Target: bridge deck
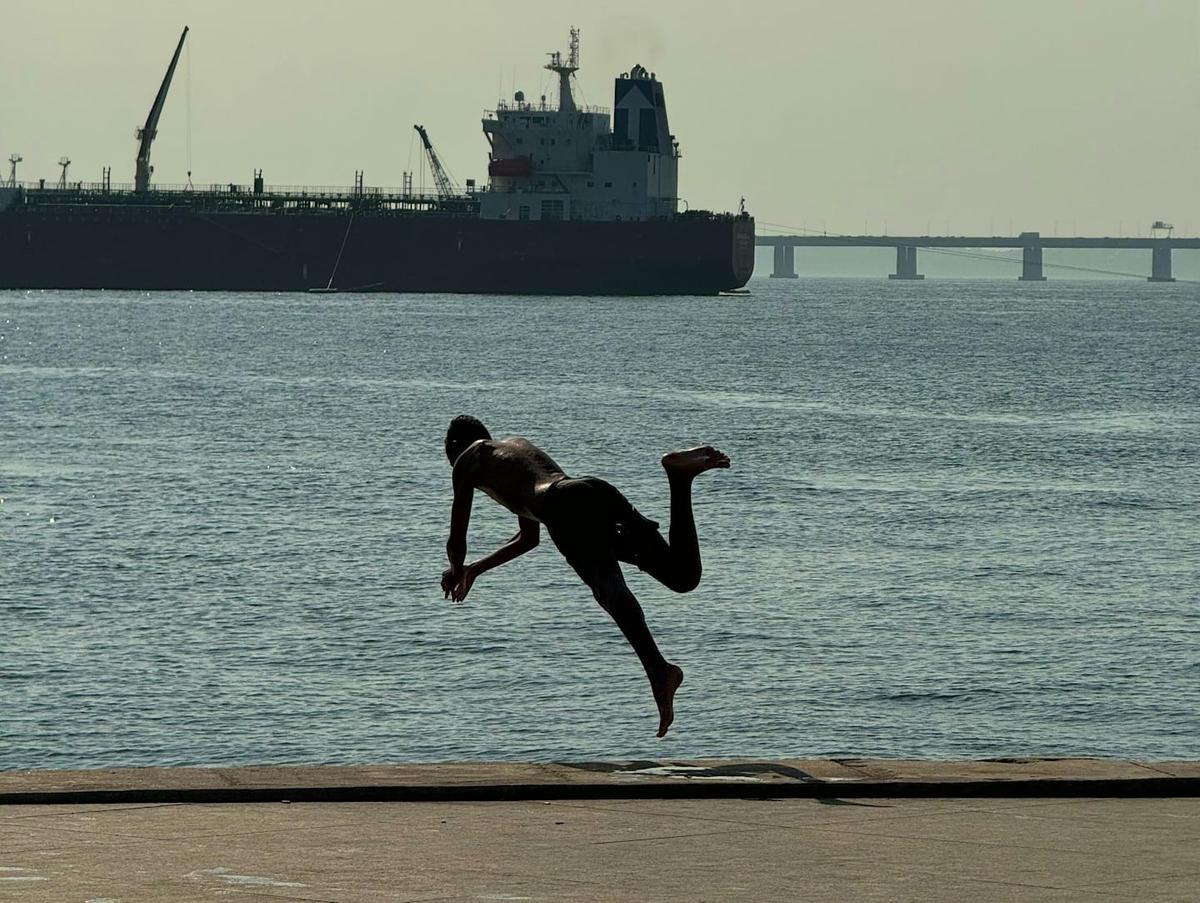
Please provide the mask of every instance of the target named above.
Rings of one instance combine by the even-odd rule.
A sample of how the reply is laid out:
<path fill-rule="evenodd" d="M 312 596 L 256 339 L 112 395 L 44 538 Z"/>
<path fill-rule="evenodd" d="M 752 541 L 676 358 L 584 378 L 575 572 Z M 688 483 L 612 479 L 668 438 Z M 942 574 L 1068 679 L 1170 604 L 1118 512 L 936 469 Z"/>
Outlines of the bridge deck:
<path fill-rule="evenodd" d="M 1029 246 L 1039 246 L 1043 248 L 1132 249 L 1150 249 L 1158 247 L 1168 247 L 1174 249 L 1200 249 L 1200 237 L 1159 238 L 1139 237 L 1054 237 L 1032 234 L 1023 236 L 928 236 L 866 235 L 797 235 L 756 236 L 756 246 L 768 247 L 894 247 L 908 246 L 922 248 L 1023 248 Z"/>

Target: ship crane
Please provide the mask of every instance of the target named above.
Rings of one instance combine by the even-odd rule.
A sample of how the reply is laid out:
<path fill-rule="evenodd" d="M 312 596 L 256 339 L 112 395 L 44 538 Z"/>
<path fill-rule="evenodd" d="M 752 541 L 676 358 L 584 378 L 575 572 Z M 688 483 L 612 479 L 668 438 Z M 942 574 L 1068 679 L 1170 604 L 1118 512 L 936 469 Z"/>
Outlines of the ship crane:
<path fill-rule="evenodd" d="M 420 136 L 427 155 L 439 198 L 446 199 L 458 196 L 462 193 L 457 185 L 445 169 L 435 151 L 423 126 L 418 124 L 413 126 Z"/>
<path fill-rule="evenodd" d="M 148 192 L 153 168 L 150 164 L 151 145 L 157 133 L 157 126 L 185 39 L 189 29 L 185 26 L 165 76 L 143 127 L 136 131 L 135 136 L 139 143 L 135 167 L 135 192 Z"/>

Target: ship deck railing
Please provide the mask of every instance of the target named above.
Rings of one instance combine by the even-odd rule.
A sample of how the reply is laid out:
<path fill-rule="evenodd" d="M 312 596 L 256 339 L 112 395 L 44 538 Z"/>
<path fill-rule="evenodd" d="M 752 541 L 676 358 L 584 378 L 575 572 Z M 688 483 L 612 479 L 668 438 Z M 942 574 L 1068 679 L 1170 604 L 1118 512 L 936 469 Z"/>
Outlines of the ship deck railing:
<path fill-rule="evenodd" d="M 186 184 L 156 183 L 151 185 L 147 194 L 177 194 L 290 195 L 316 197 L 368 196 L 375 197 L 407 197 L 417 199 L 437 199 L 439 195 L 421 191 L 407 191 L 401 187 L 365 186 L 358 188 L 346 186 L 292 185 L 265 184 L 260 191 L 255 191 L 254 186 L 237 183 Z M 38 182 L 17 182 L 15 187 L 31 192 L 56 192 L 63 193 L 80 192 L 135 193 L 134 183 L 70 182 L 65 185 Z M 0 187 L 13 187 L 8 181 L 0 182 Z M 471 197 L 472 191 L 456 197 Z"/>
<path fill-rule="evenodd" d="M 484 109 L 485 114 L 544 114 L 560 112 L 560 106 L 545 101 L 537 102 L 511 102 L 501 101 L 492 109 Z M 580 104 L 571 112 L 596 115 L 610 115 L 610 109 L 606 107 Z"/>
<path fill-rule="evenodd" d="M 296 210 L 430 212 L 460 213 L 478 208 L 477 192 L 443 197 L 439 195 L 388 187 L 296 186 L 264 185 L 260 188 L 234 183 L 217 183 L 205 185 L 154 184 L 145 192 L 135 192 L 133 183 L 73 182 L 64 186 L 39 183 L 16 183 L 25 195 L 25 204 L 71 204 L 165 206 L 198 206 L 202 208 L 281 211 Z"/>

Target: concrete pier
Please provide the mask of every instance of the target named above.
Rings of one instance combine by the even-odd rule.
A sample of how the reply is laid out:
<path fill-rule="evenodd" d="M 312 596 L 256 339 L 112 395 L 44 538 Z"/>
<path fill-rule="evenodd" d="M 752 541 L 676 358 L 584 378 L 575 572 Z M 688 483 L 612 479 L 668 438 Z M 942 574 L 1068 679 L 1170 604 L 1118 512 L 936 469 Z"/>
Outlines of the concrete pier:
<path fill-rule="evenodd" d="M 1172 271 L 1171 248 L 1170 244 L 1160 244 L 1152 247 L 1152 272 L 1148 282 L 1175 282 Z"/>
<path fill-rule="evenodd" d="M 910 245 L 900 245 L 896 247 L 897 256 L 896 272 L 889 275 L 889 279 L 910 280 L 921 280 L 926 277 L 917 271 L 917 247 Z"/>
<path fill-rule="evenodd" d="M 793 279 L 798 278 L 795 270 L 794 255 L 795 247 L 791 245 L 782 244 L 774 246 L 774 266 L 770 278 L 786 278 Z"/>
<path fill-rule="evenodd" d="M 915 903 L 1122 900 L 1195 900 L 1200 832 L 1199 766 L 1193 763 L 1074 759 L 931 762 L 843 758 L 835 760 L 677 760 L 543 764 L 187 769 L 146 768 L 91 772 L 0 772 L 0 898 L 33 903 L 73 901 L 319 900 L 362 903 L 390 900 L 469 901 L 494 900 L 631 901 L 650 903 L 741 900 Z M 5 806 L 3 797 L 41 792 L 54 802 Z M 89 802 L 95 792 L 126 793 L 126 802 Z M 202 802 L 187 790 L 220 793 L 226 802 Z"/>

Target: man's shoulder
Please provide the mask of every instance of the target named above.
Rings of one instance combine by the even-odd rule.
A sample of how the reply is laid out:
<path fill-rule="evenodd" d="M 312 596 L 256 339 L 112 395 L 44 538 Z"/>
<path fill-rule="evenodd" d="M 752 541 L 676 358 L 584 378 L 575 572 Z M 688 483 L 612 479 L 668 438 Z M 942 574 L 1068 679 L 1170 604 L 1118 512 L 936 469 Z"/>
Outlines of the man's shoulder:
<path fill-rule="evenodd" d="M 499 448 L 534 449 L 538 450 L 536 445 L 524 437 L 516 436 L 511 437 L 507 437 L 496 440 L 489 440 L 494 447 Z"/>
<path fill-rule="evenodd" d="M 466 479 L 473 479 L 480 469 L 485 459 L 490 456 L 492 440 L 478 440 L 473 443 L 459 455 L 453 466 L 452 472 L 455 482 Z"/>
<path fill-rule="evenodd" d="M 488 474 L 497 469 L 505 473 L 512 473 L 514 467 L 536 473 L 551 471 L 557 472 L 557 466 L 544 451 L 527 439 L 520 437 L 509 437 L 500 439 L 481 439 L 469 446 L 460 456 L 454 467 L 456 479 L 470 478 L 477 482 L 481 479 L 486 479 Z"/>
<path fill-rule="evenodd" d="M 491 440 L 484 440 L 482 444 L 487 446 L 479 450 L 480 458 L 489 457 L 510 461 L 518 461 L 537 462 L 548 460 L 548 456 L 542 449 L 526 438 L 517 436 Z"/>

